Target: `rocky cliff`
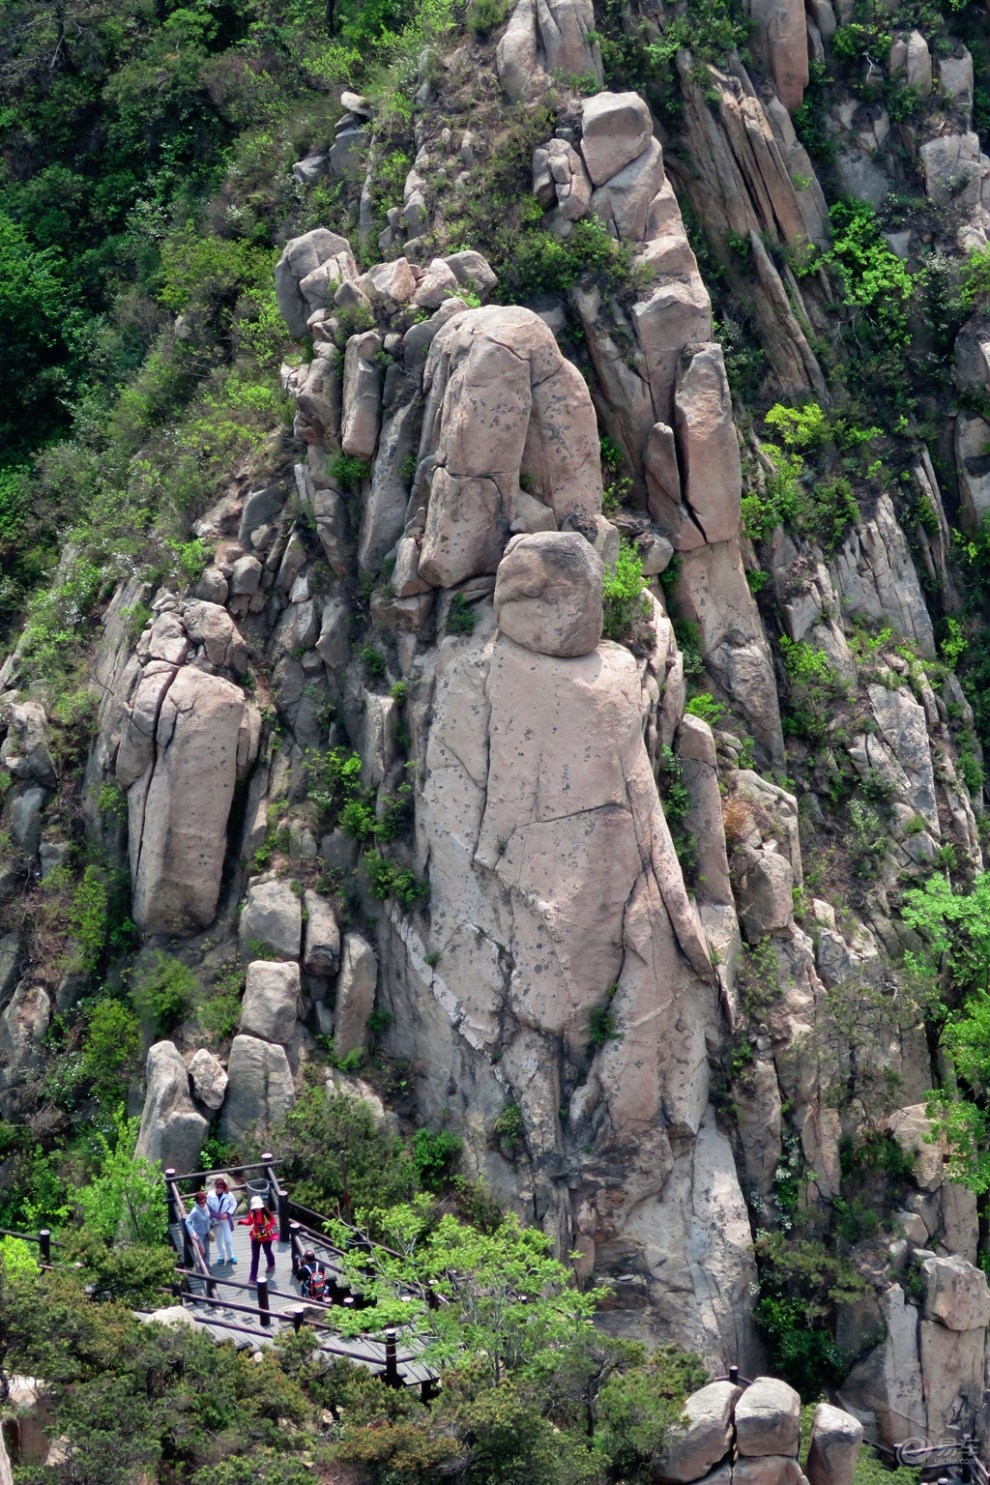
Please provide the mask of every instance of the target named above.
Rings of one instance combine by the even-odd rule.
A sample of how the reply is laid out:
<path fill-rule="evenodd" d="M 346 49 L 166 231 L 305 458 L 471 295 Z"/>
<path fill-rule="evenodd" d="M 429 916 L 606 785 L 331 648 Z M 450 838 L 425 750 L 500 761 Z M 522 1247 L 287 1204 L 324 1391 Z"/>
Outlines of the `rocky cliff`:
<path fill-rule="evenodd" d="M 979 726 L 944 643 L 966 629 L 958 524 L 976 541 L 989 508 L 986 320 L 950 323 L 914 302 L 988 244 L 990 168 L 972 126 L 973 58 L 937 12 L 910 25 L 828 2 L 752 4 L 749 50 L 707 48 L 673 8 L 647 4 L 600 29 L 589 0 L 519 0 L 490 43 L 463 40 L 422 66 L 414 107 L 415 157 L 379 237 L 371 213 L 387 138 L 368 99 L 345 93 L 333 141 L 295 167 L 305 188 L 336 181 L 341 214 L 286 242 L 275 270 L 294 420 L 266 485 L 239 478 L 194 524 L 206 568 L 186 585 L 120 581 L 101 616 L 79 827 L 68 821 L 29 644 L 16 646 L 0 672 L 7 933 L 0 941 L 0 1100 L 14 1117 L 54 1016 L 71 1014 L 85 983 L 79 962 L 54 966 L 21 928 L 14 904 L 65 867 L 73 827 L 128 869 L 136 985 L 166 956 L 209 986 L 236 981 L 235 1023 L 210 1047 L 191 1016 L 148 1046 L 140 1149 L 167 1164 L 195 1168 L 211 1119 L 235 1149 L 264 1136 L 296 1096 L 305 1065 L 377 1045 L 408 1066 L 417 1118 L 463 1136 L 467 1167 L 571 1255 L 580 1276 L 612 1285 L 604 1325 L 756 1372 L 785 1305 L 810 1318 L 843 1401 L 884 1442 L 982 1423 L 990 1307 L 975 1194 L 948 1176 L 949 1149 L 932 1140 L 928 1095 L 950 1075 L 904 957 L 921 943 L 902 918 L 902 893 L 941 871 L 960 884 L 983 870 Z M 502 275 L 451 226 L 491 144 L 473 125 L 462 79 L 472 66 L 498 79 L 504 120 L 527 119 L 525 219 L 574 272 Z"/>

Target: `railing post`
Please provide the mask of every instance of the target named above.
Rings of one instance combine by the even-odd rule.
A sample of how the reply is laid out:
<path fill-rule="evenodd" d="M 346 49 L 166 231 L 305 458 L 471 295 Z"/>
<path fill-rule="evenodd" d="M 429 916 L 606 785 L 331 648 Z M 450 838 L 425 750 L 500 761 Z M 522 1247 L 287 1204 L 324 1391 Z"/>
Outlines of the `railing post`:
<path fill-rule="evenodd" d="M 290 1241 L 290 1234 L 289 1201 L 287 1191 L 279 1185 L 276 1188 L 278 1207 L 279 1233 L 279 1242 L 284 1243 Z"/>
<path fill-rule="evenodd" d="M 734 1385 L 738 1385 L 739 1371 L 738 1365 L 730 1365 L 728 1368 L 728 1380 Z"/>
<path fill-rule="evenodd" d="M 270 1301 L 268 1289 L 268 1280 L 259 1278 L 257 1282 L 257 1295 L 260 1323 L 263 1328 L 269 1328 L 271 1323 L 270 1312 Z"/>
<path fill-rule="evenodd" d="M 389 1328 L 384 1331 L 385 1339 L 385 1381 L 388 1386 L 398 1388 L 401 1384 L 399 1376 L 397 1361 L 397 1337 L 395 1328 Z"/>
<path fill-rule="evenodd" d="M 168 1167 L 165 1172 L 167 1204 L 167 1220 L 170 1225 L 176 1225 L 181 1219 L 177 1207 L 175 1191 L 176 1170 L 172 1167 Z"/>
<path fill-rule="evenodd" d="M 292 1323 L 295 1333 L 299 1333 L 302 1327 L 304 1314 L 304 1308 L 300 1306 L 294 1308 L 292 1312 Z"/>
<path fill-rule="evenodd" d="M 341 1149 L 340 1156 L 340 1163 L 342 1183 L 342 1197 L 343 1219 L 348 1225 L 352 1225 L 352 1217 L 351 1198 L 349 1190 L 347 1164 L 345 1152 Z"/>
<path fill-rule="evenodd" d="M 38 1234 L 39 1255 L 42 1263 L 47 1264 L 51 1263 L 51 1235 L 50 1230 L 46 1228 L 41 1228 Z"/>
<path fill-rule="evenodd" d="M 290 1225 L 289 1235 L 292 1278 L 297 1278 L 300 1265 L 301 1247 L 299 1236 L 300 1223 L 294 1220 Z"/>

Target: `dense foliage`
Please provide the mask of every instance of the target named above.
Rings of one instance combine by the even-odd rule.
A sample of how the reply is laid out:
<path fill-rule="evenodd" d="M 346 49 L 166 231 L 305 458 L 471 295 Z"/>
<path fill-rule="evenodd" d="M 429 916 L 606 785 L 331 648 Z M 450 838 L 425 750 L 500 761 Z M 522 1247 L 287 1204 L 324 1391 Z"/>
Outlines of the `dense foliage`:
<path fill-rule="evenodd" d="M 81 1194 L 88 1239 L 77 1247 L 84 1269 L 40 1272 L 23 1243 L 0 1248 L 0 1330 L 3 1365 L 46 1378 L 60 1434 L 71 1445 L 59 1477 L 69 1485 L 130 1485 L 138 1478 L 224 1485 L 247 1472 L 263 1481 L 334 1480 L 343 1465 L 363 1485 L 448 1478 L 481 1485 L 494 1481 L 547 1485 L 647 1480 L 650 1459 L 689 1391 L 707 1379 L 697 1359 L 667 1347 L 648 1359 L 640 1346 L 606 1339 L 589 1323 L 602 1291 L 577 1289 L 569 1267 L 551 1258 L 546 1236 L 498 1213 L 476 1194 L 472 1208 L 482 1227 L 454 1215 L 449 1199 L 429 1193 L 395 1205 L 394 1191 L 416 1185 L 451 1190 L 442 1173 L 452 1147 L 435 1136 L 413 1141 L 411 1160 L 397 1141 L 376 1128 L 367 1104 L 313 1099 L 299 1111 L 293 1130 L 314 1137 L 311 1185 L 301 1155 L 293 1156 L 300 1189 L 322 1199 L 328 1188 L 327 1161 L 352 1172 L 356 1196 L 386 1202 L 365 1215 L 388 1246 L 355 1252 L 350 1279 L 371 1304 L 359 1312 L 336 1310 L 341 1334 L 378 1333 L 389 1323 L 409 1328 L 441 1379 L 440 1395 L 427 1406 L 411 1391 L 392 1392 L 362 1370 L 314 1352 L 306 1333 L 284 1337 L 257 1362 L 200 1332 L 141 1324 L 125 1306 L 164 1304 L 173 1257 L 160 1242 L 162 1181 L 127 1155 L 123 1124 L 114 1150 L 106 1145 L 102 1175 Z M 397 1186 L 375 1181 L 370 1162 L 377 1155 L 379 1168 L 405 1172 Z M 50 1475 L 27 1468 L 18 1471 L 19 1485 L 34 1485 Z M 337 1236 L 346 1245 L 352 1231 L 342 1226 Z"/>

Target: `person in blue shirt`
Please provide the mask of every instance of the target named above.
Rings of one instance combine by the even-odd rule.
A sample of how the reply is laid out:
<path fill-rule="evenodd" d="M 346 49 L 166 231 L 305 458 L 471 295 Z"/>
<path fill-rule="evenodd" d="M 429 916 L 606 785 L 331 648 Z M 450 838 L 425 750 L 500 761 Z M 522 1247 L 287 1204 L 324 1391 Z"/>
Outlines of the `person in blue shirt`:
<path fill-rule="evenodd" d="M 212 1222 L 207 1203 L 207 1196 L 204 1189 L 195 1193 L 194 1202 L 185 1220 L 185 1225 L 196 1246 L 198 1252 L 204 1263 L 208 1265 L 208 1245 Z"/>

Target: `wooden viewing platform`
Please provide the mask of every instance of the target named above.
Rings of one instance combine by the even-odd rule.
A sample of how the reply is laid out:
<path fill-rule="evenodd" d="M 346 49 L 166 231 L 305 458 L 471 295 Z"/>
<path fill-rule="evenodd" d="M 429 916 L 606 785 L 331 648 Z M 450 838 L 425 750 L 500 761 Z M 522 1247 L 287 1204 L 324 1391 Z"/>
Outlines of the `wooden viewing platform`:
<path fill-rule="evenodd" d="M 322 1223 L 328 1219 L 292 1203 L 278 1181 L 274 1157 L 265 1154 L 260 1165 L 241 1169 L 265 1173 L 259 1180 L 230 1188 L 240 1199 L 231 1236 L 236 1264 L 218 1263 L 216 1242 L 209 1244 L 209 1263 L 205 1268 L 186 1232 L 183 1220 L 189 1208 L 185 1197 L 219 1172 L 179 1176 L 171 1169 L 165 1175 L 169 1204 L 169 1239 L 183 1260 L 179 1270 L 182 1306 L 217 1342 L 228 1341 L 242 1348 L 270 1345 L 277 1335 L 290 1328 L 312 1330 L 314 1346 L 328 1356 L 338 1356 L 371 1370 L 392 1386 L 417 1386 L 426 1397 L 435 1390 L 436 1371 L 419 1359 L 423 1346 L 412 1333 L 384 1329 L 357 1336 L 343 1336 L 334 1323 L 342 1308 L 353 1311 L 363 1309 L 362 1295 L 350 1291 L 341 1266 L 341 1253 L 322 1233 L 298 1219 L 293 1211 Z M 247 1210 L 248 1199 L 265 1180 L 270 1190 L 269 1205 L 279 1218 L 279 1237 L 271 1246 L 277 1264 L 270 1278 L 266 1271 L 264 1251 L 260 1256 L 257 1285 L 249 1283 L 251 1241 L 248 1228 L 238 1223 Z M 296 1273 L 303 1252 L 312 1250 L 327 1272 L 327 1301 L 319 1302 L 303 1297 Z M 354 1228 L 355 1246 L 376 1246 Z"/>

